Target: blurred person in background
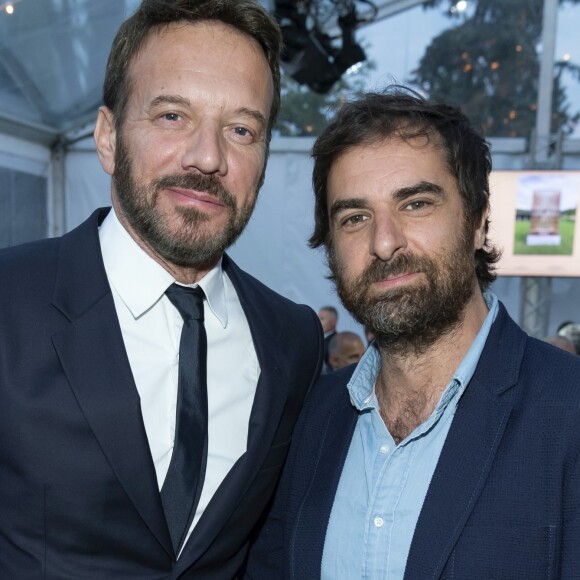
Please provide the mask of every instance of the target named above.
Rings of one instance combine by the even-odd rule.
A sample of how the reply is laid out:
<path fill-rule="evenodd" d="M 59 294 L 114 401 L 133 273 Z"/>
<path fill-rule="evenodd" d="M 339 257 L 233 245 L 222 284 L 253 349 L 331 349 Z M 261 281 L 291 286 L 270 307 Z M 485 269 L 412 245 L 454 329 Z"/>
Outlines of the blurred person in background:
<path fill-rule="evenodd" d="M 324 306 L 319 310 L 318 315 L 324 335 L 324 360 L 325 370 L 327 373 L 330 369 L 328 358 L 328 350 L 331 339 L 337 332 L 338 311 L 335 307 L 328 305 L 329 306 Z"/>
<path fill-rule="evenodd" d="M 580 324 L 570 322 L 560 326 L 557 335 L 565 338 L 572 342 L 574 345 L 576 353 L 580 355 Z"/>
<path fill-rule="evenodd" d="M 332 338 L 329 345 L 329 366 L 334 371 L 338 370 L 352 364 L 357 364 L 365 351 L 365 347 L 361 338 L 355 333 L 348 331 L 343 331 L 335 334 Z"/>

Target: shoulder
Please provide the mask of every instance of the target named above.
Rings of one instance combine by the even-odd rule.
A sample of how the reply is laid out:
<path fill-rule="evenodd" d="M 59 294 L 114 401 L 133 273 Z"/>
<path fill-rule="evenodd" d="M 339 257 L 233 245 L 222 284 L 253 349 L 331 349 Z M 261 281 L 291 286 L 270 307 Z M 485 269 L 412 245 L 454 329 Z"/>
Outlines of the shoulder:
<path fill-rule="evenodd" d="M 317 315 L 312 308 L 306 305 L 296 303 L 273 290 L 250 274 L 241 269 L 226 253 L 222 263 L 224 271 L 234 285 L 242 302 L 259 304 L 264 317 L 277 322 L 287 329 L 291 329 L 298 335 L 307 334 L 317 341 L 322 342 L 322 329 Z"/>
<path fill-rule="evenodd" d="M 0 250 L 0 301 L 11 300 L 19 304 L 36 305 L 49 303 L 59 283 L 82 280 L 81 290 L 95 285 L 95 279 L 102 278 L 100 268 L 102 263 L 98 233 L 98 218 L 101 210 L 97 210 L 93 215 L 76 228 L 60 237 L 50 238 Z"/>
<path fill-rule="evenodd" d="M 332 372 L 320 376 L 309 397 L 313 404 L 323 403 L 329 401 L 333 406 L 337 403 L 346 403 L 350 405 L 350 401 L 347 386 L 350 379 L 356 367 L 354 364 Z"/>
<path fill-rule="evenodd" d="M 331 373 L 320 375 L 308 394 L 299 420 L 308 428 L 308 424 L 316 429 L 320 427 L 321 422 L 333 416 L 337 413 L 342 414 L 347 417 L 352 414 L 356 415 L 356 409 L 351 403 L 347 385 L 356 365 L 352 365 Z"/>
<path fill-rule="evenodd" d="M 488 337 L 482 356 L 482 360 L 486 365 L 494 367 L 495 374 L 523 374 L 531 383 L 553 383 L 556 378 L 565 383 L 576 381 L 580 378 L 580 357 L 573 355 L 544 342 L 527 335 L 509 315 L 500 302 L 500 309 Z"/>
<path fill-rule="evenodd" d="M 549 344 L 531 337 L 527 337 L 525 353 L 522 362 L 522 374 L 528 383 L 538 385 L 538 394 L 543 393 L 543 397 L 553 398 L 564 403 L 576 403 L 580 409 L 580 356 L 571 354 Z"/>
<path fill-rule="evenodd" d="M 356 408 L 352 405 L 347 385 L 356 365 L 352 365 L 341 370 L 320 376 L 308 394 L 300 415 L 296 430 L 295 437 L 296 443 L 292 445 L 299 448 L 298 453 L 302 454 L 306 449 L 308 453 L 315 452 L 323 443 L 324 436 L 331 432 L 333 437 L 344 435 L 348 440 L 358 416 Z"/>
<path fill-rule="evenodd" d="M 580 357 L 567 353 L 548 344 L 528 336 L 509 316 L 502 304 L 491 329 L 472 380 L 478 392 L 486 393 L 485 400 L 489 401 L 497 399 L 513 406 L 512 422 L 531 432 L 543 430 L 546 437 L 559 438 L 562 429 L 575 429 L 580 434 L 577 426 L 580 422 Z"/>
<path fill-rule="evenodd" d="M 526 404 L 531 404 L 548 399 L 577 401 L 580 406 L 580 357 L 566 352 L 551 345 L 527 335 L 507 313 L 501 304 L 500 311 L 488 338 L 482 360 L 493 372 L 498 382 L 509 382 L 511 377 L 516 377 L 514 381 L 524 387 Z"/>
<path fill-rule="evenodd" d="M 241 268 L 226 254 L 224 254 L 222 264 L 224 271 L 235 284 L 242 285 L 247 292 L 252 294 L 257 298 L 264 300 L 274 308 L 289 309 L 298 312 L 303 312 L 312 311 L 312 309 L 304 305 L 300 305 L 296 303 L 275 291 L 253 276 Z"/>
<path fill-rule="evenodd" d="M 566 473 L 570 469 L 577 470 L 580 465 L 580 382 L 580 356 L 571 354 L 539 340 L 528 336 L 519 379 L 519 391 L 514 410 L 513 418 L 522 426 L 528 440 L 533 437 L 537 437 L 536 453 L 547 448 L 553 464 L 561 465 Z"/>
<path fill-rule="evenodd" d="M 0 277 L 3 283 L 13 281 L 19 283 L 33 284 L 53 274 L 56 269 L 61 250 L 64 244 L 68 244 L 75 253 L 83 254 L 88 260 L 98 247 L 98 221 L 100 213 L 105 215 L 108 209 L 101 209 L 96 211 L 84 222 L 71 231 L 60 237 L 51 238 L 35 241 L 20 245 L 6 248 L 0 250 Z"/>
<path fill-rule="evenodd" d="M 27 286 L 37 284 L 48 276 L 53 275 L 58 254 L 60 238 L 52 238 L 28 243 L 0 250 L 0 278 L 2 282 L 0 288 L 6 289 L 12 286 Z"/>
<path fill-rule="evenodd" d="M 31 242 L 6 248 L 0 249 L 0 266 L 5 267 L 16 267 L 21 266 L 23 261 L 27 262 L 31 260 L 41 261 L 49 254 L 53 253 L 57 249 L 60 238 L 51 238 L 49 239 L 44 239 Z"/>
<path fill-rule="evenodd" d="M 513 388 L 507 388 L 506 394 L 513 398 L 514 412 L 513 419 L 519 424 L 534 432 L 540 432 L 548 441 L 561 442 L 560 450 L 575 448 L 580 453 L 580 431 L 577 427 L 580 423 L 580 357 L 566 352 L 542 341 L 528 336 L 521 331 L 523 336 L 521 358 L 516 350 L 506 349 L 503 355 L 504 361 L 488 361 L 496 378 L 497 384 L 502 385 L 504 371 L 512 365 L 516 367 Z M 506 386 L 512 381 L 508 380 Z"/>

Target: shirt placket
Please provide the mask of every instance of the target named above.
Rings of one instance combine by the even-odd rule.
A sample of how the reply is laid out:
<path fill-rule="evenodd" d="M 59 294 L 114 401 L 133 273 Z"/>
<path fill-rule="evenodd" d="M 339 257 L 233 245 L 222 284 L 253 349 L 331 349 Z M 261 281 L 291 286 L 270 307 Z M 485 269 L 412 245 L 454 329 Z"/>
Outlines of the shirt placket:
<path fill-rule="evenodd" d="M 401 447 L 397 447 L 385 428 L 384 433 L 375 442 L 374 460 L 372 469 L 367 472 L 369 496 L 368 508 L 365 520 L 364 552 L 362 556 L 363 568 L 362 577 L 367 580 L 388 579 L 392 536 L 395 523 L 395 516 L 398 499 L 405 486 L 410 469 L 409 461 L 405 458 L 410 451 Z M 374 419 L 380 419 L 377 410 L 372 411 L 378 415 Z"/>

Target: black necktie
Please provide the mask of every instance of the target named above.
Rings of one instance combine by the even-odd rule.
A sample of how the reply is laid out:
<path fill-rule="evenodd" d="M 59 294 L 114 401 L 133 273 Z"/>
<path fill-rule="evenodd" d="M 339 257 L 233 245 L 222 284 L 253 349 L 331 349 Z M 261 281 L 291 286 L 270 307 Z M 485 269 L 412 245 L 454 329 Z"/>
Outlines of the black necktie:
<path fill-rule="evenodd" d="M 179 356 L 177 413 L 174 446 L 170 464 L 161 492 L 161 497 L 176 556 L 187 532 L 198 502 L 205 474 L 205 467 L 207 456 L 207 426 L 208 420 L 206 370 L 207 342 L 204 324 L 203 291 L 200 287 L 192 288 L 172 284 L 166 292 L 168 298 L 178 310 L 183 319 L 183 328 L 180 341 Z"/>

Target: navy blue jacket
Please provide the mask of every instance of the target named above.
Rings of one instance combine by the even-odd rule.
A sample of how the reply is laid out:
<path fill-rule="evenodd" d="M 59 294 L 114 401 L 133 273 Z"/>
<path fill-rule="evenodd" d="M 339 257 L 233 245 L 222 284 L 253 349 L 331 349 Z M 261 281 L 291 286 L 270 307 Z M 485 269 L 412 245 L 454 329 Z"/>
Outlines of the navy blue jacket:
<path fill-rule="evenodd" d="M 224 256 L 223 266 L 235 287 L 248 320 L 261 370 L 250 418 L 247 452 L 236 462 L 205 510 L 176 564 L 159 494 L 155 472 L 141 415 L 139 398 L 130 368 L 110 288 L 102 262 L 97 226 L 107 211 L 99 211 L 77 229 L 62 237 L 0 251 L 0 578 L 8 580 L 90 580 L 194 578 L 230 579 L 245 557 L 250 532 L 264 510 L 278 480 L 290 443 L 292 431 L 304 398 L 322 365 L 323 339 L 319 321 L 312 309 L 294 304 L 265 287 Z"/>
<path fill-rule="evenodd" d="M 418 519 L 406 567 L 405 580 L 449 579 L 464 580 L 547 580 L 580 578 L 580 358 L 528 337 L 509 317 L 502 304 L 474 375 L 460 401 Z M 354 367 L 321 377 L 309 397 L 298 423 L 288 459 L 271 511 L 249 554 L 246 576 L 256 580 L 277 579 L 309 580 L 319 578 L 325 536 L 334 497 L 357 419 L 357 412 L 350 403 L 346 386 Z"/>

